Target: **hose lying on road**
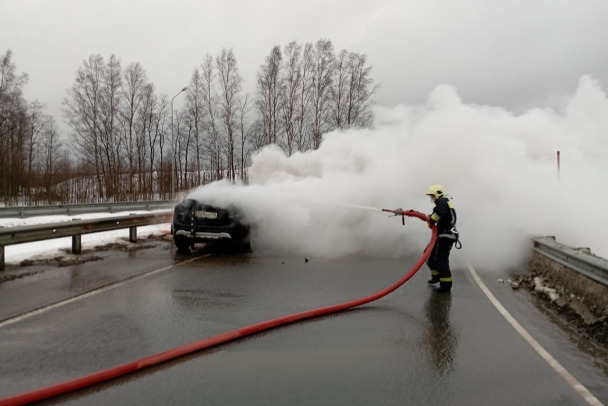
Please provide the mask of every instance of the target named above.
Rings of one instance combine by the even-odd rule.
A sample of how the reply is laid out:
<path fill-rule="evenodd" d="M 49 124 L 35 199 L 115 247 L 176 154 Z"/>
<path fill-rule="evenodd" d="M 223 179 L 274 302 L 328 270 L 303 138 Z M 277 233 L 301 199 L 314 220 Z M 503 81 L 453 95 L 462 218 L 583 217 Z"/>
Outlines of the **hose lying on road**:
<path fill-rule="evenodd" d="M 410 279 L 421 267 L 429 256 L 437 237 L 436 227 L 432 227 L 431 241 L 420 258 L 407 274 L 392 285 L 372 295 L 340 304 L 304 311 L 262 322 L 188 344 L 154 355 L 100 371 L 79 378 L 5 398 L 0 400 L 0 405 L 4 406 L 13 405 L 21 405 L 39 401 L 67 393 L 109 380 L 156 365 L 220 344 L 283 325 L 306 319 L 343 311 L 352 308 L 363 305 L 381 298 L 394 291 Z M 393 212 L 398 215 L 419 218 L 425 222 L 429 220 L 428 216 L 422 213 L 410 210 L 406 211 L 396 211 L 384 209 L 383 211 Z"/>

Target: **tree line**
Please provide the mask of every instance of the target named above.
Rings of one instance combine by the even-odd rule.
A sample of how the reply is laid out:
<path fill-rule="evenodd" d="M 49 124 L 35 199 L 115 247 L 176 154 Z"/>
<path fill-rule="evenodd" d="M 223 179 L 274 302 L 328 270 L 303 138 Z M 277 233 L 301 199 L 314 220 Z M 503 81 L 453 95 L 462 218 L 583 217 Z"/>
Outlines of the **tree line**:
<path fill-rule="evenodd" d="M 45 113 L 45 106 L 37 101 L 27 102 L 22 94 L 29 76 L 18 73 L 10 50 L 0 57 L 0 199 L 4 205 L 76 203 L 174 198 L 178 192 L 219 179 L 247 181 L 247 169 L 252 154 L 269 144 L 278 145 L 289 155 L 319 147 L 323 134 L 331 130 L 370 126 L 372 97 L 378 87 L 371 78 L 371 69 L 364 54 L 342 50 L 336 53 L 330 40 L 323 39 L 313 43 L 300 44 L 294 41 L 282 47 L 275 45 L 257 72 L 255 94 L 251 96 L 243 90 L 243 81 L 233 49 L 222 49 L 217 56 L 205 55 L 200 65 L 195 67 L 187 86 L 172 95 L 158 93 L 140 63 L 132 63 L 123 68 L 120 59 L 113 54 L 107 61 L 100 55 L 90 55 L 76 71 L 75 79 L 62 101 L 63 118 L 69 133 L 60 135 L 55 118 Z M 173 109 L 174 99 L 184 97 L 180 110 Z"/>

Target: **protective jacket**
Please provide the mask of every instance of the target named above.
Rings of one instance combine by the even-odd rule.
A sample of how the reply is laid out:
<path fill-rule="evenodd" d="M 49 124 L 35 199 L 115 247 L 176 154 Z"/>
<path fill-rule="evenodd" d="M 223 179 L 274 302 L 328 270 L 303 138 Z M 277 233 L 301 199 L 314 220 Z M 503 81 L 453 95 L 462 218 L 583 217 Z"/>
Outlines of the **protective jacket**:
<path fill-rule="evenodd" d="M 436 224 L 438 236 L 440 238 L 448 238 L 456 240 L 459 238 L 456 229 L 456 221 L 457 217 L 456 212 L 452 203 L 447 197 L 441 196 L 435 200 L 435 206 L 429 220 L 431 224 Z"/>

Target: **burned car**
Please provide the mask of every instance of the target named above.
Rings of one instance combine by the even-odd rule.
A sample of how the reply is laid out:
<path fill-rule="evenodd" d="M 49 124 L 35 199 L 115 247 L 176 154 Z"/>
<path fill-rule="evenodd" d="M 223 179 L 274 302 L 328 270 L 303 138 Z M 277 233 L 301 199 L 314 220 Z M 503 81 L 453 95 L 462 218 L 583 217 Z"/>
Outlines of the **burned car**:
<path fill-rule="evenodd" d="M 246 223 L 242 211 L 235 206 L 218 207 L 199 201 L 187 198 L 175 207 L 171 229 L 174 241 L 179 251 L 185 252 L 194 247 L 195 242 L 206 243 L 211 243 L 241 250 L 251 250 L 250 233 L 250 226 Z"/>

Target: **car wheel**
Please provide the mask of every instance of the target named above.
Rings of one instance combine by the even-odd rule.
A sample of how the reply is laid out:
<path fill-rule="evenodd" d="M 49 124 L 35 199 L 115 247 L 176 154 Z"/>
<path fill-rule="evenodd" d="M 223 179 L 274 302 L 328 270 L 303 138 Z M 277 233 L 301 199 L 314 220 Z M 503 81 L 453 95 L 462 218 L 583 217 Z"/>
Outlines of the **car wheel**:
<path fill-rule="evenodd" d="M 191 240 L 189 238 L 185 238 L 181 237 L 183 238 L 176 238 L 175 240 L 175 244 L 179 252 L 190 252 L 190 248 L 192 244 Z"/>
<path fill-rule="evenodd" d="M 242 241 L 237 244 L 237 248 L 239 252 L 252 252 L 253 247 L 252 246 L 251 241 Z"/>
<path fill-rule="evenodd" d="M 248 242 L 241 244 L 241 250 L 244 252 L 250 252 L 252 251 L 252 247 L 251 242 Z"/>

